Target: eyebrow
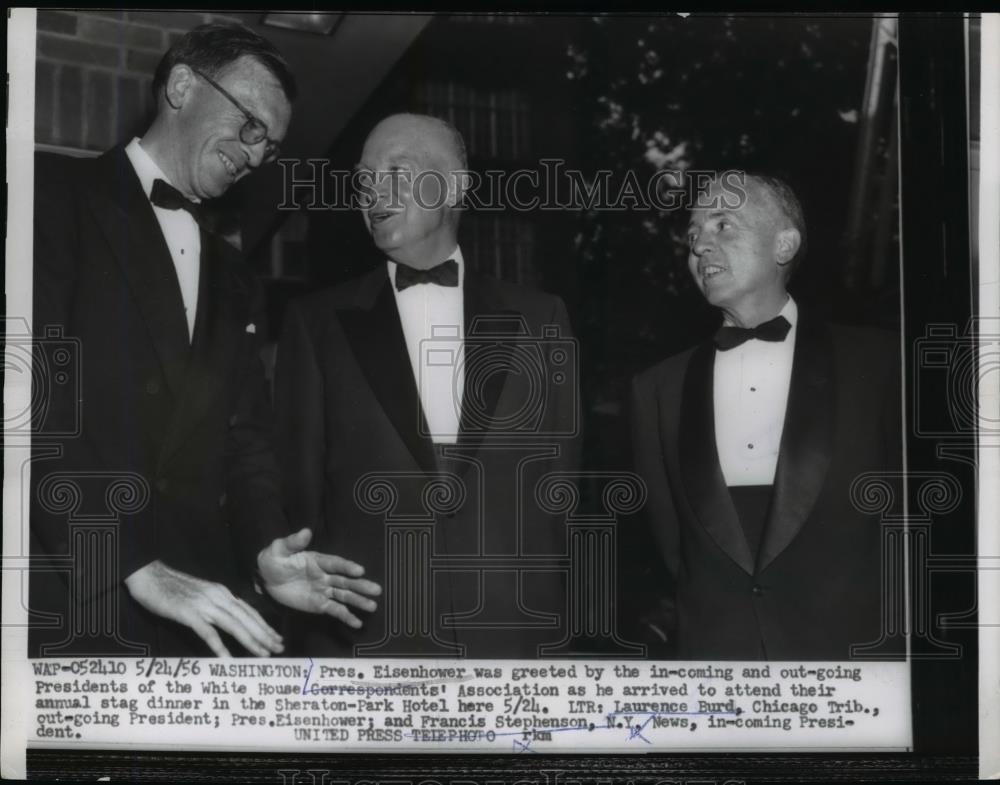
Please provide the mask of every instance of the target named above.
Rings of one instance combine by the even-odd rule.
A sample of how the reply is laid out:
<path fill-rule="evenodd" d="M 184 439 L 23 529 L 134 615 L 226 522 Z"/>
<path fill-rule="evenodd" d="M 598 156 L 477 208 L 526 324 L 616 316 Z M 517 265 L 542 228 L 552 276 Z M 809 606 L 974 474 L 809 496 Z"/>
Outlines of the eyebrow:
<path fill-rule="evenodd" d="M 387 162 L 390 167 L 396 165 L 403 163 L 410 164 L 418 164 L 419 162 L 416 157 L 408 153 L 399 153 L 389 157 Z"/>
<path fill-rule="evenodd" d="M 736 210 L 723 209 L 721 210 L 714 210 L 707 215 L 705 219 L 707 221 L 715 218 L 724 217 L 731 217 L 736 215 Z M 690 220 L 688 226 L 688 231 L 690 231 L 695 224 L 695 220 Z"/>
<path fill-rule="evenodd" d="M 248 116 L 265 125 L 270 133 L 273 122 L 266 122 L 254 97 L 237 95 L 238 89 L 221 86 L 219 80 L 195 69 L 191 69 L 204 79 L 209 80 L 212 85 L 231 101 L 233 109 L 240 111 L 244 116 Z"/>
<path fill-rule="evenodd" d="M 234 104 L 232 108 L 237 109 L 242 113 L 244 117 L 251 118 L 265 127 L 267 134 L 265 138 L 268 143 L 275 145 L 279 148 L 285 141 L 288 131 L 288 125 L 286 125 L 284 133 L 279 137 L 272 136 L 277 118 L 273 117 L 269 120 L 265 119 L 262 112 L 256 102 L 256 98 L 248 99 L 233 95 L 234 100 L 239 104 Z"/>

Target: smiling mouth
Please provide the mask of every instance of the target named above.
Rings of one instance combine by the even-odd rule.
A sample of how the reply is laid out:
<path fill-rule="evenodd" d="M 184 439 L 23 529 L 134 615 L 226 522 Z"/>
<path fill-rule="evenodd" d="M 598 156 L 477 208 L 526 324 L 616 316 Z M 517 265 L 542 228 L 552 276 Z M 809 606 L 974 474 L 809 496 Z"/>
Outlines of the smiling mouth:
<path fill-rule="evenodd" d="M 725 268 L 714 264 L 707 264 L 700 267 L 699 271 L 703 280 L 708 280 L 715 277 L 721 273 L 725 272 Z"/>
<path fill-rule="evenodd" d="M 231 177 L 235 178 L 239 171 L 233 161 L 220 151 L 218 155 L 223 164 L 224 167 Z"/>
<path fill-rule="evenodd" d="M 368 215 L 371 225 L 374 226 L 380 224 L 398 214 L 398 212 L 396 211 L 381 210 L 383 211 L 369 211 Z"/>

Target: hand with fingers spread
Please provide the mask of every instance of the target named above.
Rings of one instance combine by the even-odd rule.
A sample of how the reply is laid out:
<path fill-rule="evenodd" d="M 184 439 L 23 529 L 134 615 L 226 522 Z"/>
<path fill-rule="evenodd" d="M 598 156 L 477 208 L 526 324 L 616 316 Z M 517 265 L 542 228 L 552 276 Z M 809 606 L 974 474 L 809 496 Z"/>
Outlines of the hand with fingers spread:
<path fill-rule="evenodd" d="M 271 628 L 254 608 L 236 596 L 225 585 L 201 579 L 174 569 L 157 560 L 148 564 L 131 574 L 124 582 L 132 597 L 147 610 L 159 616 L 173 620 L 190 628 L 203 639 L 216 656 L 231 657 L 230 653 L 223 643 L 216 629 L 223 630 L 237 640 L 251 653 L 263 657 L 283 652 L 282 637 Z"/>
<path fill-rule="evenodd" d="M 381 595 L 381 586 L 364 578 L 364 568 L 358 564 L 338 556 L 319 553 L 305 550 L 312 538 L 311 529 L 305 528 L 294 534 L 275 540 L 258 555 L 258 566 L 264 589 L 273 599 L 289 607 L 307 612 L 330 615 L 353 628 L 360 628 L 363 624 L 351 611 L 348 606 L 371 612 L 378 607 L 372 598 Z"/>

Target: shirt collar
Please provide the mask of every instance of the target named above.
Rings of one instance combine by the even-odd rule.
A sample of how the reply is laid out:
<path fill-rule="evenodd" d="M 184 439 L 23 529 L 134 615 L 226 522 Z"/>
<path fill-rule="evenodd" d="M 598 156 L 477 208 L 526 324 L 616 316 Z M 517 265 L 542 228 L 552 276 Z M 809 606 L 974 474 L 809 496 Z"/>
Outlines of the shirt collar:
<path fill-rule="evenodd" d="M 788 294 L 785 304 L 776 316 L 784 316 L 794 330 L 797 322 L 798 312 L 796 303 L 792 297 Z M 724 317 L 723 325 L 727 326 L 735 326 L 728 317 Z"/>
<path fill-rule="evenodd" d="M 125 152 L 137 174 L 144 192 L 149 199 L 155 180 L 159 179 L 176 188 L 170 180 L 142 146 L 138 137 L 134 137 L 126 147 Z M 190 199 L 194 202 L 201 201 L 197 199 Z"/>
<path fill-rule="evenodd" d="M 797 305 L 792 297 L 789 295 L 788 299 L 779 313 L 780 316 L 784 316 L 791 326 L 792 328 L 796 328 L 798 313 Z"/>
<path fill-rule="evenodd" d="M 444 262 L 449 259 L 454 260 L 458 267 L 458 287 L 461 291 L 464 285 L 465 270 L 464 267 L 464 258 L 460 246 L 456 246 L 453 252 L 440 261 Z M 395 284 L 397 263 L 391 260 L 387 260 L 387 266 L 389 278 L 395 292 Z"/>

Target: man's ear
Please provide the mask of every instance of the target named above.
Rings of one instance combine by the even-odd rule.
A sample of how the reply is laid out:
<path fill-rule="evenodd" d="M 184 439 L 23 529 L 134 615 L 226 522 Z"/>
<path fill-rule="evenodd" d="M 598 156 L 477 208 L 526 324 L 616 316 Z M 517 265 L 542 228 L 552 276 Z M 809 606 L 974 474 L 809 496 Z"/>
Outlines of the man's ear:
<path fill-rule="evenodd" d="M 175 109 L 181 108 L 189 96 L 194 85 L 195 74 L 188 65 L 178 64 L 170 70 L 164 89 L 166 100 L 171 107 Z"/>
<path fill-rule="evenodd" d="M 775 244 L 776 246 L 776 260 L 779 266 L 783 267 L 790 263 L 795 256 L 799 249 L 801 244 L 801 236 L 798 230 L 794 228 L 790 228 L 780 231 L 777 235 Z"/>

